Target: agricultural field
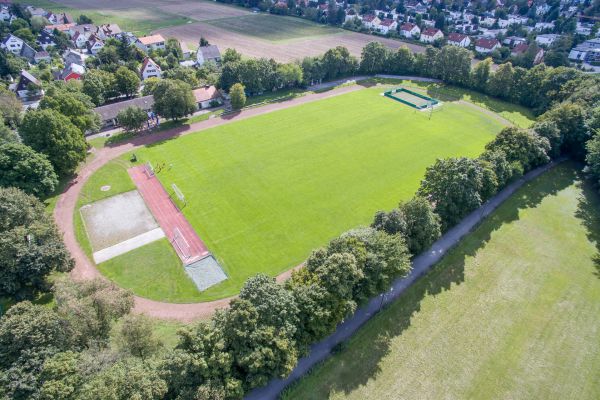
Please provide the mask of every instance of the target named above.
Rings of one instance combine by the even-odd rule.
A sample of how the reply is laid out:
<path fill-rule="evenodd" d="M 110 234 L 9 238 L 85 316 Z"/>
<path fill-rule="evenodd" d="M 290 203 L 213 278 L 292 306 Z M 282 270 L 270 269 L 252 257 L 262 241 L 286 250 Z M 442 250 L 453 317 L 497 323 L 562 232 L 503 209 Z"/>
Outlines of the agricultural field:
<path fill-rule="evenodd" d="M 480 398 L 495 399 L 598 399 L 600 395 L 600 270 L 599 263 L 600 201 L 596 191 L 584 182 L 578 166 L 566 162 L 524 186 L 442 260 L 433 270 L 414 285 L 394 303 L 369 322 L 334 355 L 312 371 L 309 375 L 287 391 L 284 399 Z"/>
<path fill-rule="evenodd" d="M 196 48 L 199 38 L 203 36 L 223 50 L 227 48 L 234 48 L 249 57 L 267 57 L 283 62 L 320 54 L 331 48 L 339 45 L 347 47 L 352 54 L 359 56 L 363 47 L 371 41 L 379 41 L 393 50 L 404 44 L 416 52 L 425 51 L 423 46 L 390 39 L 352 32 L 319 24 L 303 19 L 260 13 L 256 14 L 247 9 L 206 0 L 172 0 L 168 1 L 152 0 L 135 0 L 123 2 L 104 0 L 92 2 L 81 0 L 19 0 L 24 3 L 40 6 L 50 10 L 70 13 L 75 17 L 84 14 L 90 17 L 96 24 L 112 22 L 119 24 L 121 28 L 139 34 L 159 33 L 166 37 L 174 37 L 188 44 L 191 49 Z"/>
<path fill-rule="evenodd" d="M 266 114 L 153 145 L 136 151 L 137 160 L 170 166 L 156 175 L 167 189 L 174 182 L 185 195 L 187 203 L 183 213 L 227 273 L 228 280 L 190 298 L 187 292 L 178 297 L 166 286 L 160 295 L 145 295 L 154 299 L 168 299 L 172 301 L 208 301 L 235 294 L 248 277 L 260 271 L 274 276 L 301 263 L 311 251 L 344 231 L 362 224 L 368 224 L 376 210 L 393 208 L 400 200 L 411 198 L 417 188 L 425 170 L 438 157 L 477 155 L 504 125 L 501 119 L 493 118 L 481 109 L 447 102 L 431 116 L 382 96 L 383 88 L 374 87 Z M 145 277 L 134 269 L 149 271 L 145 261 L 138 266 L 128 255 L 123 255 L 128 271 L 112 262 L 113 273 L 100 265 L 100 269 L 118 283 L 139 293 L 144 293 Z M 112 172 L 105 182 L 96 181 L 95 186 L 104 185 L 119 175 Z M 159 257 L 147 257 L 143 260 L 155 260 Z M 122 185 L 123 191 L 130 186 Z"/>

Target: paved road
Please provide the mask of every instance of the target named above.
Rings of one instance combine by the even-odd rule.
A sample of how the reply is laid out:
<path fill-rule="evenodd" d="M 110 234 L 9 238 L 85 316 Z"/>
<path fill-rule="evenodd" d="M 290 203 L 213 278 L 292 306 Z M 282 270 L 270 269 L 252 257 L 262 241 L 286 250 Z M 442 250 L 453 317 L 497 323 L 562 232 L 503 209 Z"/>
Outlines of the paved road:
<path fill-rule="evenodd" d="M 531 171 L 522 178 L 512 183 L 479 208 L 470 214 L 433 244 L 431 248 L 414 259 L 412 271 L 407 277 L 396 280 L 393 284 L 389 292 L 372 298 L 366 305 L 357 310 L 354 315 L 340 324 L 334 333 L 320 342 L 313 345 L 308 356 L 301 359 L 287 379 L 274 379 L 267 386 L 255 390 L 246 395 L 245 400 L 276 400 L 285 387 L 302 377 L 314 366 L 328 357 L 335 346 L 346 340 L 352 335 L 384 306 L 394 301 L 419 278 L 424 275 L 451 249 L 466 235 L 524 184 L 539 176 L 564 160 L 562 159 Z"/>

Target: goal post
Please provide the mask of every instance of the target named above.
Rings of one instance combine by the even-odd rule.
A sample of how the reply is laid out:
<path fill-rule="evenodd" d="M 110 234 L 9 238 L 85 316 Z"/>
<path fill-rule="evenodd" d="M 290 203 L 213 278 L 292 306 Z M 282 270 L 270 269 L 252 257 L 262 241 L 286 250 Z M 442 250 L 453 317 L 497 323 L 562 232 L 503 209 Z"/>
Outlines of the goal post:
<path fill-rule="evenodd" d="M 186 201 L 185 196 L 175 183 L 171 184 L 172 191 L 175 195 L 176 199 L 180 202 L 175 204 L 179 207 L 180 203 L 184 208 L 187 204 Z"/>
<path fill-rule="evenodd" d="M 191 247 L 178 227 L 174 227 L 173 236 L 171 242 L 176 251 L 184 261 L 189 259 L 191 256 Z"/>
<path fill-rule="evenodd" d="M 151 177 L 155 176 L 155 172 L 153 167 L 150 161 L 147 161 L 145 165 L 145 171 L 148 176 Z"/>

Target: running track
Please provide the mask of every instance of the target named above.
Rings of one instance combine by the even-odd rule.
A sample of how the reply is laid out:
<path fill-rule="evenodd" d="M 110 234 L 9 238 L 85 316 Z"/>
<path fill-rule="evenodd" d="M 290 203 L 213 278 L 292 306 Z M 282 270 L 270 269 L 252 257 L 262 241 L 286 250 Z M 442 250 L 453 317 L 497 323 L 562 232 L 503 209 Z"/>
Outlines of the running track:
<path fill-rule="evenodd" d="M 76 203 L 82 188 L 91 175 L 109 161 L 137 148 L 168 139 L 189 134 L 213 127 L 233 122 L 314 101 L 323 99 L 363 89 L 361 85 L 352 85 L 333 89 L 327 92 L 309 94 L 283 102 L 270 104 L 260 107 L 243 110 L 235 114 L 183 126 L 149 135 L 140 136 L 94 151 L 94 156 L 81 169 L 78 174 L 69 184 L 58 200 L 54 212 L 54 217 L 59 228 L 63 234 L 65 244 L 75 261 L 75 266 L 71 274 L 76 279 L 93 279 L 102 276 L 80 247 L 77 241 L 74 230 L 73 219 Z M 227 307 L 232 297 L 204 303 L 178 304 L 168 303 L 150 300 L 135 295 L 135 306 L 134 311 L 158 318 L 178 320 L 184 322 L 209 318 L 217 309 Z M 336 86 L 350 80 L 359 81 L 366 77 L 352 77 L 347 79 L 321 84 L 316 90 Z M 282 281 L 290 277 L 293 269 L 276 276 L 278 281 Z M 426 78 L 403 76 L 394 78 L 419 81 L 430 81 Z M 489 112 L 483 108 L 479 110 Z"/>
<path fill-rule="evenodd" d="M 176 228 L 178 229 L 189 248 L 183 249 L 177 245 L 173 246 L 175 250 L 183 262 L 188 264 L 198 260 L 209 254 L 208 249 L 187 220 L 184 215 L 180 212 L 167 193 L 156 176 L 151 177 L 147 175 L 145 165 L 130 168 L 128 172 L 148 207 L 169 240 L 174 240 Z"/>

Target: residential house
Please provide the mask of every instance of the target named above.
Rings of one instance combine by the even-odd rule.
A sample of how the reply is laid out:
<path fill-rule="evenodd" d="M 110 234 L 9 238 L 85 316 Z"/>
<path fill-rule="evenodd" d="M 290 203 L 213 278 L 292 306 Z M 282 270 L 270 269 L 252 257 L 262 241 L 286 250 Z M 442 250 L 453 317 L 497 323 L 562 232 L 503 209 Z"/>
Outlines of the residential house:
<path fill-rule="evenodd" d="M 41 62 L 42 61 L 50 63 L 52 59 L 50 55 L 47 51 L 38 51 L 40 52 L 36 52 L 34 56 L 34 62 L 37 63 Z"/>
<path fill-rule="evenodd" d="M 35 63 L 35 57 L 37 53 L 37 51 L 27 43 L 23 43 L 23 45 L 21 49 L 20 56 L 27 59 L 30 63 Z"/>
<path fill-rule="evenodd" d="M 555 25 L 554 24 L 553 20 L 552 22 L 539 22 L 534 25 L 534 30 L 540 32 L 544 30 L 553 30 Z"/>
<path fill-rule="evenodd" d="M 522 55 L 526 53 L 529 49 L 529 45 L 525 43 L 521 43 L 516 46 L 511 50 L 511 54 L 513 57 L 517 57 Z M 544 51 L 543 49 L 538 47 L 533 61 L 534 65 L 539 64 L 542 60 L 544 55 Z"/>
<path fill-rule="evenodd" d="M 398 26 L 397 22 L 395 20 L 388 18 L 386 18 L 382 20 L 378 29 L 380 33 L 385 34 L 396 31 L 396 30 Z"/>
<path fill-rule="evenodd" d="M 115 39 L 122 41 L 123 40 L 125 40 L 129 46 L 136 43 L 138 39 L 133 33 L 129 32 L 122 32 L 119 34 L 114 35 Z"/>
<path fill-rule="evenodd" d="M 62 80 L 66 82 L 73 79 L 78 80 L 82 78 L 86 71 L 85 67 L 82 65 L 71 63 L 60 72 L 58 79 Z"/>
<path fill-rule="evenodd" d="M 45 50 L 50 46 L 55 46 L 54 38 L 52 34 L 44 30 L 42 30 L 38 35 L 36 39 L 36 42 Z"/>
<path fill-rule="evenodd" d="M 4 6 L 3 6 L 1 7 L 0 8 L 0 20 L 6 22 L 6 23 L 10 23 L 12 19 L 13 16 L 10 11 L 8 7 Z"/>
<path fill-rule="evenodd" d="M 432 43 L 439 39 L 443 39 L 444 35 L 441 30 L 440 30 L 436 28 L 427 28 L 422 32 L 419 40 L 424 43 Z"/>
<path fill-rule="evenodd" d="M 377 29 L 377 28 L 381 22 L 381 21 L 377 16 L 372 14 L 367 14 L 369 15 L 364 15 L 362 18 L 363 24 L 366 28 L 371 29 Z"/>
<path fill-rule="evenodd" d="M 118 126 L 118 122 L 117 117 L 119 112 L 129 107 L 137 106 L 148 112 L 151 111 L 154 103 L 154 97 L 150 95 L 110 104 L 94 108 L 93 111 L 100 116 L 102 127 L 104 129 L 111 127 Z"/>
<path fill-rule="evenodd" d="M 419 27 L 415 24 L 411 23 L 403 23 L 400 28 L 400 35 L 406 38 L 416 38 L 420 33 L 421 32 Z"/>
<path fill-rule="evenodd" d="M 44 16 L 50 23 L 55 25 L 62 24 L 68 24 L 76 22 L 74 20 L 69 14 L 65 13 L 60 13 L 56 14 L 51 12 L 47 12 Z"/>
<path fill-rule="evenodd" d="M 48 13 L 47 12 L 45 9 L 37 7 L 31 6 L 27 6 L 26 9 L 30 14 L 33 17 L 37 16 L 42 17 L 46 17 L 44 16 Z"/>
<path fill-rule="evenodd" d="M 87 43 L 86 44 L 88 51 L 90 54 L 95 55 L 103 48 L 105 44 L 104 43 L 101 39 L 94 35 L 91 35 Z"/>
<path fill-rule="evenodd" d="M 97 36 L 103 40 L 107 40 L 109 38 L 114 37 L 122 33 L 122 31 L 119 26 L 120 25 L 114 24 L 105 24 L 98 26 L 95 33 L 96 35 Z"/>
<path fill-rule="evenodd" d="M 18 81 L 13 89 L 16 94 L 21 100 L 26 102 L 38 100 L 43 96 L 43 91 L 41 82 L 38 79 L 28 72 L 24 70 L 22 70 Z"/>
<path fill-rule="evenodd" d="M 143 81 L 151 77 L 161 78 L 162 74 L 162 71 L 159 65 L 155 62 L 149 57 L 145 57 L 143 61 L 141 66 L 140 73 Z"/>
<path fill-rule="evenodd" d="M 69 27 L 67 34 L 72 38 L 77 32 L 85 34 L 85 37 L 88 38 L 95 32 L 96 32 L 97 28 L 94 24 L 82 24 L 76 25 L 74 24 Z"/>
<path fill-rule="evenodd" d="M 67 24 L 47 25 L 44 27 L 44 31 L 48 33 L 53 34 L 55 30 L 57 30 L 71 36 L 70 31 L 72 28 L 76 26 L 76 24 L 72 23 Z"/>
<path fill-rule="evenodd" d="M 520 44 L 527 43 L 527 39 L 521 37 L 513 36 L 509 36 L 504 39 L 502 43 L 507 46 L 511 47 L 512 48 Z"/>
<path fill-rule="evenodd" d="M 464 34 L 453 32 L 448 35 L 448 45 L 460 47 L 465 48 L 469 47 L 471 43 L 471 41 L 470 37 Z"/>
<path fill-rule="evenodd" d="M 493 38 L 481 38 L 476 40 L 475 44 L 475 48 L 476 52 L 483 54 L 491 53 L 493 51 L 501 47 L 500 43 L 497 39 Z"/>
<path fill-rule="evenodd" d="M 78 31 L 74 33 L 74 34 L 71 38 L 71 42 L 73 43 L 76 48 L 81 49 L 86 48 L 87 44 L 89 37 L 90 39 L 91 33 L 87 32 L 82 32 Z"/>
<path fill-rule="evenodd" d="M 22 48 L 25 43 L 23 40 L 12 34 L 10 34 L 0 43 L 0 47 L 16 55 L 20 55 Z"/>
<path fill-rule="evenodd" d="M 206 85 L 204 87 L 193 90 L 193 94 L 195 98 L 198 110 L 212 107 L 216 104 L 222 104 L 222 97 L 220 93 L 215 86 Z"/>
<path fill-rule="evenodd" d="M 210 45 L 208 46 L 202 46 L 198 48 L 196 57 L 197 65 L 200 66 L 206 62 L 211 61 L 217 63 L 221 62 L 221 55 L 219 50 L 216 45 Z"/>
<path fill-rule="evenodd" d="M 62 56 L 64 63 L 65 66 L 69 66 L 71 64 L 76 64 L 80 65 L 85 66 L 86 62 L 86 60 L 89 56 L 80 52 L 73 50 L 67 50 Z"/>
<path fill-rule="evenodd" d="M 571 50 L 568 56 L 569 59 L 573 61 L 579 61 L 589 63 L 596 62 L 600 62 L 600 38 L 594 38 L 581 43 Z"/>
<path fill-rule="evenodd" d="M 153 50 L 165 49 L 165 39 L 159 34 L 154 35 L 139 37 L 135 43 L 136 47 L 143 51 L 147 53 Z"/>
<path fill-rule="evenodd" d="M 180 46 L 184 60 L 186 60 L 190 58 L 191 56 L 191 51 L 185 42 L 180 42 Z"/>
<path fill-rule="evenodd" d="M 561 37 L 557 34 L 541 34 L 543 35 L 538 35 L 535 40 L 539 45 L 545 46 L 549 47 L 550 46 L 557 40 Z"/>

